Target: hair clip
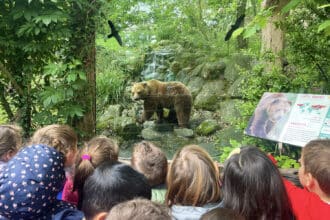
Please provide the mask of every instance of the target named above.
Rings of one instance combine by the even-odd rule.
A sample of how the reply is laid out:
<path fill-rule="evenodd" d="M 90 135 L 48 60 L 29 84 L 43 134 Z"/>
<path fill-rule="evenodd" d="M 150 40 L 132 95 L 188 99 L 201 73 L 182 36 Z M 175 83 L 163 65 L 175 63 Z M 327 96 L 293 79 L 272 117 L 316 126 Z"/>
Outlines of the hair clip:
<path fill-rule="evenodd" d="M 87 154 L 85 154 L 81 156 L 82 160 L 89 160 L 90 162 L 91 156 Z"/>

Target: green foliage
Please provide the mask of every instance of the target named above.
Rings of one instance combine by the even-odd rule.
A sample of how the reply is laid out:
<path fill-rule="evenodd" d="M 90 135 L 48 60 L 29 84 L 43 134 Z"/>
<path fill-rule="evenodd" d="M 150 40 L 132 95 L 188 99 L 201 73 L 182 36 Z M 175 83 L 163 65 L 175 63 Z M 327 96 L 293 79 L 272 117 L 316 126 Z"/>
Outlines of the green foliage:
<path fill-rule="evenodd" d="M 286 54 L 289 62 L 296 67 L 291 73 L 295 75 L 295 79 L 291 83 L 296 87 L 299 83 L 303 86 L 297 91 L 309 93 L 317 93 L 326 94 L 330 92 L 330 76 L 329 72 L 330 68 L 329 60 L 330 56 L 329 52 L 330 44 L 329 38 L 319 31 L 319 27 L 325 22 L 324 19 L 327 13 L 327 8 L 320 9 L 316 12 L 314 8 L 298 7 L 288 18 L 284 24 L 287 30 L 287 44 L 288 46 Z M 297 88 L 295 88 L 296 92 Z"/>
<path fill-rule="evenodd" d="M 0 110 L 0 124 L 4 124 L 8 122 L 8 118 L 6 113 L 1 107 Z"/>
<path fill-rule="evenodd" d="M 219 151 L 221 151 L 221 154 L 219 159 L 220 163 L 224 163 L 225 161 L 228 157 L 231 152 L 236 148 L 238 148 L 242 146 L 242 144 L 237 141 L 233 139 L 230 139 L 230 146 L 219 147 Z"/>
<path fill-rule="evenodd" d="M 104 73 L 100 72 L 98 73 L 97 84 L 97 91 L 98 97 L 97 104 L 100 108 L 107 105 L 108 104 L 115 104 L 120 103 L 124 104 L 125 99 L 124 94 L 126 86 L 126 76 L 121 73 L 116 72 L 112 71 L 109 71 Z"/>
<path fill-rule="evenodd" d="M 289 156 L 283 155 L 278 155 L 280 156 L 275 156 L 275 158 L 277 161 L 277 163 L 278 167 L 283 168 L 299 168 L 300 166 L 298 162 L 294 159 L 290 158 Z"/>
<path fill-rule="evenodd" d="M 38 98 L 42 101 L 43 105 L 42 107 L 43 111 L 38 112 L 36 117 L 40 117 L 38 114 L 45 115 L 49 112 L 58 120 L 67 122 L 71 119 L 77 117 L 82 117 L 84 111 L 81 105 L 77 104 L 77 98 L 79 93 L 82 92 L 86 82 L 86 76 L 84 72 L 78 69 L 81 65 L 80 61 L 74 60 L 69 63 L 51 63 L 46 66 L 45 65 L 44 80 L 38 85 L 42 85 L 42 89 L 39 94 Z"/>
<path fill-rule="evenodd" d="M 86 104 L 87 96 L 86 88 L 89 88 L 86 83 L 86 74 L 81 70 L 86 67 L 80 64 L 85 58 L 83 54 L 77 52 L 76 48 L 79 47 L 76 40 L 77 30 L 85 30 L 86 24 L 80 20 L 80 25 L 74 25 L 76 21 L 81 18 L 85 19 L 86 12 L 90 17 L 93 9 L 98 7 L 97 4 L 104 3 L 103 1 L 93 4 L 93 1 L 83 0 L 67 0 L 59 1 L 27 0 L 23 1 L 0 1 L 0 59 L 3 64 L 7 74 L 3 79 L 4 86 L 15 85 L 15 94 L 6 94 L 5 98 L 8 100 L 13 96 L 11 107 L 28 136 L 32 127 L 50 123 L 56 123 L 60 122 L 67 123 L 82 117 L 84 112 L 87 110 Z M 82 35 L 79 39 L 84 39 Z M 75 15 L 80 12 L 79 16 Z"/>

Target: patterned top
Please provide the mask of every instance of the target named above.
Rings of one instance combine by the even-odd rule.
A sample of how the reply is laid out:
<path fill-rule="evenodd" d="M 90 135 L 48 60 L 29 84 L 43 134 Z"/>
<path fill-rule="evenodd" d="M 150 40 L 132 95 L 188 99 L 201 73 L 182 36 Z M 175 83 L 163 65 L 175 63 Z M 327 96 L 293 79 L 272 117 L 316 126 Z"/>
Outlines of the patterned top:
<path fill-rule="evenodd" d="M 56 196 L 63 186 L 65 176 L 63 164 L 64 160 L 63 155 L 54 149 L 54 148 L 43 145 L 33 145 L 24 148 L 20 151 L 7 163 L 7 167 L 0 175 L 0 218 L 17 219 L 49 219 L 54 218 L 54 215 L 66 209 L 72 209 L 73 206 L 62 201 L 56 200 Z"/>

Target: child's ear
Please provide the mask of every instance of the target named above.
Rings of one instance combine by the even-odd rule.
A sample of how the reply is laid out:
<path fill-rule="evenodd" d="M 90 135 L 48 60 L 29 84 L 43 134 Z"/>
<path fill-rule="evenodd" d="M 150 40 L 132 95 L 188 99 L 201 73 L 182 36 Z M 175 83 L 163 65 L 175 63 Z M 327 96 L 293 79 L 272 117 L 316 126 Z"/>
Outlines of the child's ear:
<path fill-rule="evenodd" d="M 315 178 L 313 177 L 311 173 L 306 173 L 305 176 L 306 174 L 305 178 L 306 188 L 310 190 L 311 189 L 314 187 L 315 183 Z"/>
<path fill-rule="evenodd" d="M 108 213 L 106 212 L 102 212 L 98 214 L 92 219 L 95 220 L 105 220 Z"/>

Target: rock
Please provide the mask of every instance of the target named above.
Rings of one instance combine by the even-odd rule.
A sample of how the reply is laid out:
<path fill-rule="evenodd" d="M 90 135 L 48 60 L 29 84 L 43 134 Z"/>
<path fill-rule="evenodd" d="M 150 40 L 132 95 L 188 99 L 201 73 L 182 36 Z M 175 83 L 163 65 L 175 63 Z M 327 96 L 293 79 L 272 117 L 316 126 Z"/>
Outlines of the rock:
<path fill-rule="evenodd" d="M 220 76 L 223 76 L 225 71 L 226 66 L 225 62 L 221 61 L 217 61 L 219 62 L 207 63 L 202 70 L 200 75 L 205 79 L 210 80 L 216 79 L 220 79 Z"/>
<path fill-rule="evenodd" d="M 205 82 L 201 77 L 192 77 L 188 83 L 187 86 L 191 93 L 193 97 L 196 97 L 198 93 L 199 93 L 203 86 Z"/>
<path fill-rule="evenodd" d="M 241 71 L 240 69 L 248 70 L 251 69 L 251 64 L 252 60 L 251 56 L 238 53 L 233 55 L 232 56 L 228 62 L 227 60 L 227 64 L 224 75 L 224 78 L 230 82 L 233 82 L 239 78 L 239 72 Z"/>
<path fill-rule="evenodd" d="M 217 80 L 215 81 L 206 82 L 202 89 L 196 97 L 194 101 L 194 107 L 198 109 L 210 110 L 215 111 L 219 105 L 219 103 L 224 96 L 225 94 L 224 87 L 225 89 L 225 84 L 223 80 Z"/>
<path fill-rule="evenodd" d="M 176 128 L 178 129 L 174 129 L 174 133 L 176 136 L 189 138 L 194 136 L 194 133 L 192 129 L 184 128 Z"/>
<path fill-rule="evenodd" d="M 161 139 L 163 135 L 161 132 L 158 132 L 150 128 L 146 128 L 142 130 L 141 135 L 143 139 L 148 140 L 161 140 Z"/>
<path fill-rule="evenodd" d="M 233 120 L 234 120 L 241 117 L 240 109 L 239 108 L 243 102 L 242 100 L 238 100 L 228 99 L 229 100 L 224 100 L 224 101 L 220 103 L 220 107 L 218 111 L 217 109 L 217 114 L 220 115 L 222 124 L 223 123 L 230 124 L 232 124 Z"/>
<path fill-rule="evenodd" d="M 175 74 L 176 74 L 181 70 L 181 66 L 179 62 L 175 61 L 171 63 L 170 66 L 170 70 Z"/>
<path fill-rule="evenodd" d="M 219 127 L 219 125 L 217 121 L 212 119 L 208 119 L 204 121 L 196 128 L 196 133 L 200 135 L 204 135 L 205 136 L 214 133 Z"/>
<path fill-rule="evenodd" d="M 237 78 L 231 85 L 228 89 L 227 92 L 228 96 L 235 98 L 240 97 L 244 96 L 243 95 L 241 89 L 242 83 L 244 83 L 244 78 L 245 77 L 241 76 Z"/>
<path fill-rule="evenodd" d="M 97 129 L 102 130 L 110 127 L 112 123 L 110 122 L 116 118 L 120 117 L 122 109 L 121 105 L 117 104 L 118 105 L 110 105 L 107 109 L 98 119 L 97 125 Z"/>
<path fill-rule="evenodd" d="M 136 138 L 140 135 L 142 128 L 136 125 L 136 123 L 132 123 L 124 125 L 122 129 L 121 128 L 121 132 L 120 136 L 127 140 L 138 139 Z"/>

